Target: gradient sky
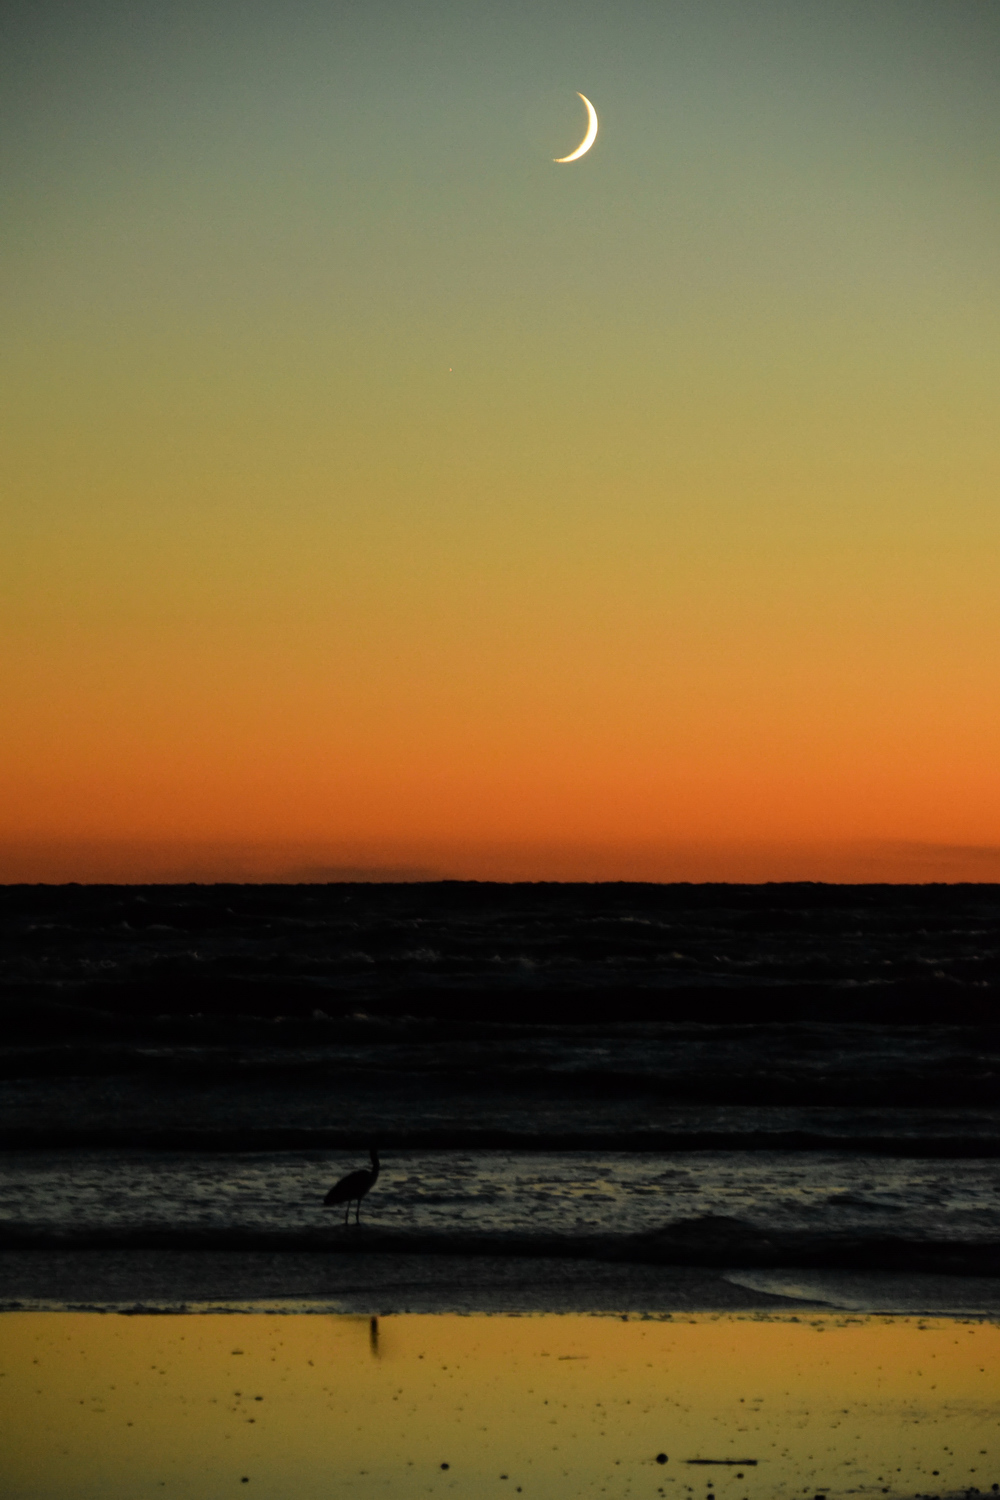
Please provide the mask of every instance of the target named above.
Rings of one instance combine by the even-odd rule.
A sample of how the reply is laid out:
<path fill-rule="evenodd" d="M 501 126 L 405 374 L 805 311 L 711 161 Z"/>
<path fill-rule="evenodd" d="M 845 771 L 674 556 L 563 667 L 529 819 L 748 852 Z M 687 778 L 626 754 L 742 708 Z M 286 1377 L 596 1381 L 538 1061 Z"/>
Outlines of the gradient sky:
<path fill-rule="evenodd" d="M 172 848 L 175 874 L 209 872 L 213 850 L 308 847 L 359 865 L 410 862 L 465 874 L 782 874 L 746 850 L 793 849 L 796 874 L 870 875 L 872 849 L 950 849 L 950 878 L 1000 876 L 1000 3 L 986 0 L 708 0 L 359 3 L 42 3 L 5 6 L 0 37 L 0 235 L 2 239 L 0 618 L 4 646 L 0 826 L 8 879 L 146 873 L 120 851 Z M 587 158 L 557 167 L 586 124 L 577 89 L 594 100 L 602 130 Z"/>

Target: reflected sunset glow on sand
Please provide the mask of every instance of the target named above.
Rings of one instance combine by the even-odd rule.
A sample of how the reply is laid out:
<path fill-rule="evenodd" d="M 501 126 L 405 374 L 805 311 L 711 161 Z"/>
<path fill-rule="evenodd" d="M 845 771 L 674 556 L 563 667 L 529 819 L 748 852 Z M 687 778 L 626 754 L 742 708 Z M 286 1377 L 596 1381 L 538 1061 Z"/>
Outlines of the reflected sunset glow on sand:
<path fill-rule="evenodd" d="M 985 1494 L 1000 1471 L 995 1373 L 1000 1347 L 1000 1329 L 990 1323 L 885 1317 L 685 1315 L 659 1321 L 578 1317 L 285 1316 L 268 1314 L 119 1316 L 89 1313 L 5 1314 L 0 1325 L 0 1428 L 5 1434 L 5 1494 L 12 1500 L 58 1497 L 218 1496 L 237 1492 L 260 1496 L 401 1495 L 567 1497 L 584 1495 L 715 1496 L 720 1500 L 813 1494 L 941 1495 L 974 1486 Z"/>

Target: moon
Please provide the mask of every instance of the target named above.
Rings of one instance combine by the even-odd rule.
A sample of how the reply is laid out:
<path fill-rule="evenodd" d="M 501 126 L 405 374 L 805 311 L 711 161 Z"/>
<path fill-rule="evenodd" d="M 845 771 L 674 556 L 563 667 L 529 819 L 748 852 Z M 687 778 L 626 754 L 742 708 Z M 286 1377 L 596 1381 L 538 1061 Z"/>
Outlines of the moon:
<path fill-rule="evenodd" d="M 596 138 L 598 130 L 598 117 L 592 104 L 582 93 L 578 93 L 585 106 L 588 113 L 588 128 L 583 140 L 576 150 L 571 154 L 563 158 L 553 159 L 556 164 L 564 164 L 576 161 L 589 151 Z"/>

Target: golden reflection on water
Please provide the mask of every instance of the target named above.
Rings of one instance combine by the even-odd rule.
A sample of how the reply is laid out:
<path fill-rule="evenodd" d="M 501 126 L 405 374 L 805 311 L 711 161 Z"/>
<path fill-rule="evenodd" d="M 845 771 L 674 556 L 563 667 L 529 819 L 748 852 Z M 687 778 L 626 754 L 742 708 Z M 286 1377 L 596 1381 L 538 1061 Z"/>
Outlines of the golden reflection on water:
<path fill-rule="evenodd" d="M 333 1496 L 543 1497 L 600 1496 L 734 1500 L 807 1495 L 944 1493 L 1000 1481 L 1000 1329 L 988 1323 L 916 1318 L 691 1316 L 655 1321 L 570 1316 L 506 1317 L 217 1314 L 167 1316 L 32 1312 L 0 1315 L 0 1491 L 8 1500 L 236 1496 L 302 1500 Z M 691 1464 L 692 1459 L 755 1461 Z"/>

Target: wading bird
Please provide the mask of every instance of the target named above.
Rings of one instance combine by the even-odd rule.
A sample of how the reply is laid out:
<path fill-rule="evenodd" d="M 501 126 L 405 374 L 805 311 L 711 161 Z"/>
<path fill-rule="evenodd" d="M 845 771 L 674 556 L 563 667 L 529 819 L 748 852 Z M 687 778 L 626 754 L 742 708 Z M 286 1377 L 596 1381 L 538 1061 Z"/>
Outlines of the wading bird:
<path fill-rule="evenodd" d="M 349 1220 L 350 1203 L 354 1200 L 356 1204 L 356 1223 L 359 1223 L 360 1201 L 374 1185 L 379 1175 L 380 1165 L 377 1148 L 370 1149 L 371 1168 L 354 1171 L 335 1184 L 324 1197 L 324 1206 L 331 1206 L 346 1202 L 345 1227 Z"/>

